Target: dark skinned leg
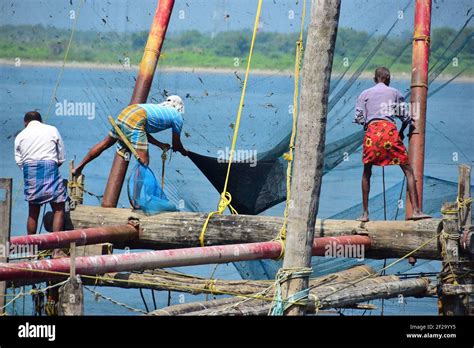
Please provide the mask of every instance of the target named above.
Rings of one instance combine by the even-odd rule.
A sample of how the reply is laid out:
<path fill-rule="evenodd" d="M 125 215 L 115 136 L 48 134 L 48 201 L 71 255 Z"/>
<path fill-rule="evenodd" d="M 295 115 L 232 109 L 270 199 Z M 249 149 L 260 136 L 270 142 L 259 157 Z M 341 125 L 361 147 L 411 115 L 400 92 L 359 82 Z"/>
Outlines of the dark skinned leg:
<path fill-rule="evenodd" d="M 413 213 L 411 219 L 416 220 L 432 217 L 426 214 L 425 214 L 420 210 L 419 203 L 419 198 L 418 193 L 416 187 L 415 178 L 413 169 L 409 163 L 405 165 L 400 165 L 400 166 L 406 177 L 407 181 L 407 186 L 409 198 L 413 208 Z"/>
<path fill-rule="evenodd" d="M 149 162 L 149 154 L 148 149 L 146 150 L 136 150 L 140 158 L 142 164 L 145 164 L 143 165 L 148 166 Z"/>
<path fill-rule="evenodd" d="M 38 221 L 39 214 L 41 209 L 41 205 L 37 204 L 29 203 L 29 213 L 27 221 L 27 231 L 28 235 L 36 234 Z"/>
<path fill-rule="evenodd" d="M 65 203 L 63 202 L 59 203 L 55 203 L 51 202 L 51 206 L 53 213 L 53 232 L 56 232 L 64 230 L 65 209 Z"/>
<path fill-rule="evenodd" d="M 372 164 L 364 164 L 364 168 L 362 178 L 362 194 L 363 214 L 356 220 L 358 221 L 365 222 L 369 221 L 368 201 L 369 197 L 370 189 L 370 180 L 372 172 Z"/>
<path fill-rule="evenodd" d="M 64 202 L 58 203 L 51 202 L 50 204 L 53 212 L 53 232 L 56 232 L 64 230 L 65 210 L 65 204 Z M 67 255 L 60 249 L 54 249 L 52 258 L 58 258 L 67 257 Z"/>

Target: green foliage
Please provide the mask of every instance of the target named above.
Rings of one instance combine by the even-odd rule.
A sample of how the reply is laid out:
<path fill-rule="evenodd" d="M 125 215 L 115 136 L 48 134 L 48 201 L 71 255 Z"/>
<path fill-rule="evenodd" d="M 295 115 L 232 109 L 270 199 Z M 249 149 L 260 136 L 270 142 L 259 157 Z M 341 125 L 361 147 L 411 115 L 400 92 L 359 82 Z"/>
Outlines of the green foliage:
<path fill-rule="evenodd" d="M 248 54 L 251 36 L 251 30 L 218 32 L 215 36 L 195 30 L 169 34 L 163 48 L 161 65 L 173 67 L 193 67 L 236 68 L 236 61 L 242 68 Z M 51 27 L 24 25 L 16 26 L 6 25 L 0 27 L 0 58 L 8 59 L 17 58 L 47 61 L 59 61 L 63 59 L 70 31 Z M 77 31 L 69 55 L 69 61 L 121 64 L 126 56 L 132 64 L 139 64 L 147 38 L 147 31 L 120 34 L 111 32 L 100 33 L 92 31 Z M 262 31 L 257 35 L 253 68 L 281 70 L 292 69 L 294 62 L 295 43 L 298 37 L 297 33 L 275 33 Z M 452 28 L 435 28 L 432 33 L 432 39 L 430 64 L 439 59 L 449 59 L 454 51 L 464 43 L 465 46 L 456 57 L 459 65 L 449 64 L 445 72 L 454 74 L 467 66 L 467 74 L 474 75 L 474 28 L 466 28 L 443 57 L 443 52 L 458 33 Z M 381 39 L 381 35 L 372 35 L 368 33 L 347 28 L 339 28 L 333 69 L 337 72 L 346 70 L 349 63 L 354 71 Z M 378 65 L 391 66 L 393 71 L 403 71 L 408 73 L 411 69 L 411 33 L 407 32 L 397 37 L 386 39 L 366 70 L 372 71 Z"/>

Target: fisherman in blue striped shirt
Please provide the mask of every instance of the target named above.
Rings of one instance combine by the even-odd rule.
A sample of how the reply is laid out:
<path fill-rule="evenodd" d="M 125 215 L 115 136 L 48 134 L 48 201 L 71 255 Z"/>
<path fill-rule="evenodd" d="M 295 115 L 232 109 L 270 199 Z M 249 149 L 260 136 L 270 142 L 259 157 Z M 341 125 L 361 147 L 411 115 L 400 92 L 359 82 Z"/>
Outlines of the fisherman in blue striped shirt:
<path fill-rule="evenodd" d="M 174 95 L 167 97 L 165 102 L 158 104 L 133 104 L 123 109 L 117 118 L 116 123 L 125 136 L 137 152 L 140 158 L 140 162 L 145 165 L 149 164 L 148 142 L 164 150 L 168 150 L 171 146 L 167 143 L 163 143 L 154 138 L 150 133 L 156 133 L 171 128 L 172 131 L 172 150 L 180 152 L 184 157 L 188 154 L 182 144 L 180 136 L 183 125 L 184 103 L 179 96 Z M 74 171 L 73 175 L 80 175 L 85 166 L 91 161 L 99 156 L 104 151 L 116 143 L 116 150 L 119 155 L 125 158 L 129 158 L 130 152 L 113 128 L 112 128 L 107 137 L 90 149 L 88 153 Z"/>

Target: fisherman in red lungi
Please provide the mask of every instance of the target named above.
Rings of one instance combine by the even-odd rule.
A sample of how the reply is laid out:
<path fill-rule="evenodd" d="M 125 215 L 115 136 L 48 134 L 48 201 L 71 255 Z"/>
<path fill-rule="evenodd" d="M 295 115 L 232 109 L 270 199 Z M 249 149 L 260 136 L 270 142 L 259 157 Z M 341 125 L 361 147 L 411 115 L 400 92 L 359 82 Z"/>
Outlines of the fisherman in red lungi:
<path fill-rule="evenodd" d="M 362 92 L 357 101 L 354 122 L 364 126 L 365 132 L 362 160 L 364 164 L 362 180 L 363 214 L 356 220 L 364 222 L 369 221 L 368 200 L 370 189 L 370 180 L 373 165 L 383 166 L 392 165 L 399 165 L 406 176 L 409 197 L 413 208 L 412 220 L 418 220 L 431 217 L 421 211 L 418 202 L 418 193 L 416 189 L 414 172 L 409 162 L 407 151 L 403 143 L 405 129 L 413 122 L 403 96 L 397 89 L 390 87 L 390 71 L 384 67 L 378 67 L 375 71 L 374 81 L 376 85 Z M 402 121 L 401 131 L 397 131 L 395 117 Z"/>

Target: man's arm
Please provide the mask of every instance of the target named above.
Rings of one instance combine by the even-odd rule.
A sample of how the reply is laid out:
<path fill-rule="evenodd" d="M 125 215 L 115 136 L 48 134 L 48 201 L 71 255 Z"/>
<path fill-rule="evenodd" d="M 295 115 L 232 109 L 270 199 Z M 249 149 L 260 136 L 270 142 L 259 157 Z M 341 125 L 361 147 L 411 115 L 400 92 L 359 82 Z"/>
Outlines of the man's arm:
<path fill-rule="evenodd" d="M 399 134 L 400 138 L 403 140 L 405 136 L 404 137 L 404 132 L 407 127 L 412 124 L 413 121 L 409 112 L 407 104 L 406 104 L 404 96 L 399 92 L 397 91 L 396 109 L 396 113 L 395 116 L 399 118 L 402 122 L 401 129 L 400 127 Z"/>
<path fill-rule="evenodd" d="M 158 147 L 163 150 L 167 150 L 171 147 L 169 144 L 165 143 L 163 143 L 154 138 L 151 134 L 147 133 L 147 138 L 148 142 Z"/>
<path fill-rule="evenodd" d="M 352 123 L 356 123 L 360 125 L 364 125 L 365 123 L 365 97 L 364 93 L 362 93 L 357 100 L 356 105 L 355 113 L 355 117 Z"/>
<path fill-rule="evenodd" d="M 64 143 L 60 134 L 58 130 L 56 128 L 57 142 L 57 150 L 58 162 L 58 166 L 60 166 L 64 163 L 65 159 L 65 150 Z"/>
<path fill-rule="evenodd" d="M 14 151 L 15 161 L 17 165 L 21 168 L 22 168 L 23 162 L 21 153 L 20 142 L 20 138 L 19 140 L 17 136 L 15 139 L 14 145 L 15 149 Z"/>
<path fill-rule="evenodd" d="M 173 151 L 177 151 L 181 153 L 183 156 L 187 156 L 188 154 L 187 150 L 183 147 L 180 137 L 180 134 L 173 132 L 172 135 L 172 139 Z"/>
<path fill-rule="evenodd" d="M 90 162 L 94 159 L 98 157 L 102 152 L 109 148 L 116 143 L 117 139 L 112 136 L 110 134 L 100 142 L 93 146 L 86 155 L 79 165 L 74 169 L 73 174 L 77 176 L 81 174 L 84 167 Z"/>

